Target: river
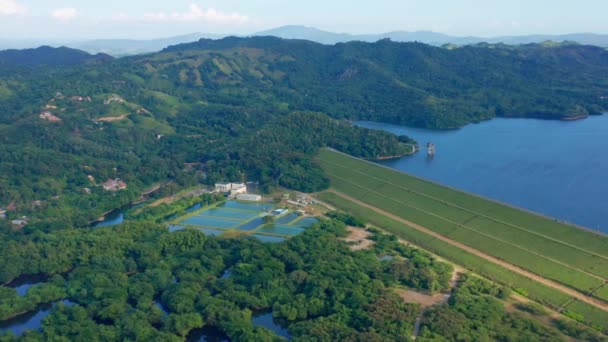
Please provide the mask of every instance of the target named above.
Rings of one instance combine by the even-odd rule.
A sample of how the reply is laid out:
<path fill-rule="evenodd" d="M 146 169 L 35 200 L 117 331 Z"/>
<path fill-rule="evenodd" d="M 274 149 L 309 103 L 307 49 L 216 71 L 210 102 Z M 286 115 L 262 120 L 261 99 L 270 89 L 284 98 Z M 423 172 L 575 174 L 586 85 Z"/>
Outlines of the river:
<path fill-rule="evenodd" d="M 422 149 L 419 153 L 399 159 L 383 161 L 380 164 L 449 186 L 457 188 L 595 230 L 608 233 L 608 182 L 604 179 L 608 174 L 608 114 L 571 122 L 528 119 L 496 119 L 466 126 L 462 129 L 445 131 L 430 130 L 370 122 L 356 122 L 359 126 L 387 131 L 400 135 L 405 134 L 418 141 Z M 436 156 L 428 158 L 424 148 L 427 142 L 436 144 Z"/>

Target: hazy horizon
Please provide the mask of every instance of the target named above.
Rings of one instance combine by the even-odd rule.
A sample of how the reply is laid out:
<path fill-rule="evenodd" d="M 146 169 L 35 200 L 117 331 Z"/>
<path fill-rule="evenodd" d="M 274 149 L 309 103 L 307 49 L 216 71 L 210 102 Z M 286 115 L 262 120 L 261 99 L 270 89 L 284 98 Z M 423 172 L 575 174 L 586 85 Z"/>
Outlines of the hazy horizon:
<path fill-rule="evenodd" d="M 342 31 L 334 31 L 312 26 L 296 24 L 287 24 L 283 25 L 264 28 L 252 32 L 238 33 L 233 32 L 215 33 L 200 31 L 183 32 L 169 35 L 168 34 L 162 35 L 145 37 L 131 36 L 102 36 L 80 37 L 32 37 L 20 38 L 4 37 L 0 36 L 0 40 L 6 41 L 23 42 L 83 42 L 99 40 L 141 40 L 139 41 L 169 39 L 178 37 L 196 35 L 217 36 L 218 38 L 232 36 L 245 37 L 268 31 L 292 26 L 295 27 L 304 27 L 334 34 L 350 35 L 354 36 L 363 35 L 379 35 L 394 32 L 406 32 L 413 33 L 428 32 L 450 36 L 456 38 L 466 38 L 470 37 L 491 39 L 503 37 L 546 36 L 555 36 L 585 34 L 594 35 L 608 35 L 608 33 L 583 31 L 575 32 L 549 33 L 535 32 L 516 34 L 494 35 L 475 35 L 453 34 L 439 31 L 427 30 L 404 30 L 396 29 L 377 32 L 367 32 L 357 33 Z"/>
<path fill-rule="evenodd" d="M 114 0 L 100 2 L 64 0 L 55 2 L 36 0 L 0 0 L 0 39 L 27 40 L 149 39 L 178 36 L 196 33 L 245 35 L 287 25 L 306 26 L 337 33 L 362 34 L 375 34 L 393 31 L 429 31 L 462 37 L 469 36 L 484 37 L 534 35 L 554 35 L 576 33 L 608 34 L 608 24 L 602 15 L 608 11 L 608 3 L 600 0 L 585 0 L 556 6 L 554 1 L 540 0 L 533 3 L 517 0 L 506 3 L 497 1 L 463 0 L 457 2 L 446 0 L 436 0 L 432 4 L 409 0 L 404 1 L 382 0 L 371 2 L 349 2 L 340 0 L 328 3 L 315 0 L 298 3 L 286 3 L 275 0 L 251 0 L 246 2 L 237 0 L 207 1 L 177 0 L 169 4 L 159 0 L 121 2 Z"/>

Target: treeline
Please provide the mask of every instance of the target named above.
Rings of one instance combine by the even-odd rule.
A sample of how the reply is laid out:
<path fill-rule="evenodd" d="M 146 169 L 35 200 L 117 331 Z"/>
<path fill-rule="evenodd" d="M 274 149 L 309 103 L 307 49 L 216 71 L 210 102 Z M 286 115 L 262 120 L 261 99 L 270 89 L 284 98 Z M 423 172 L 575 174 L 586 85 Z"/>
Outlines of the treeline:
<path fill-rule="evenodd" d="M 269 330 L 254 327 L 251 322 L 252 313 L 271 309 L 275 318 L 284 320 L 294 338 L 305 339 L 316 338 L 327 339 L 355 338 L 398 339 L 411 333 L 414 321 L 419 313 L 418 305 L 405 303 L 387 289 L 398 284 L 391 265 L 405 262 L 403 258 L 389 263 L 380 261 L 374 252 L 353 254 L 338 237 L 345 234 L 344 224 L 323 220 L 319 225 L 288 242 L 276 245 L 263 244 L 253 239 L 217 239 L 192 230 L 170 233 L 164 227 L 143 223 L 134 223 L 91 231 L 73 230 L 27 237 L 2 240 L 2 257 L 12 265 L 12 273 L 3 262 L 2 280 L 7 281 L 23 274 L 58 274 L 45 283 L 31 287 L 25 297 L 20 297 L 11 289 L 1 288 L 0 307 L 3 319 L 21 313 L 24 309 L 33 308 L 43 300 L 70 299 L 76 306 L 57 306 L 44 323 L 42 332 L 30 331 L 24 336 L 29 339 L 80 339 L 95 330 L 102 339 L 154 339 L 177 340 L 186 336 L 193 329 L 208 325 L 218 328 L 234 340 L 251 341 L 277 340 Z M 410 279 L 422 288 L 426 288 L 425 274 L 412 273 Z M 160 301 L 169 312 L 165 317 L 154 303 Z M 396 255 L 414 253 L 409 248 L 395 250 Z M 227 269 L 232 275 L 225 280 L 220 277 Z M 432 260 L 428 255 L 420 254 L 428 263 Z M 37 294 L 46 291 L 52 293 L 43 297 Z"/>
<path fill-rule="evenodd" d="M 170 203 L 162 203 L 156 206 L 145 206 L 140 209 L 136 209 L 128 212 L 126 216 L 128 220 L 145 221 L 159 223 L 165 221 L 170 217 L 176 217 L 186 213 L 188 209 L 196 205 L 203 207 L 211 205 L 226 199 L 224 195 L 220 194 L 202 194 L 204 195 L 181 198 Z"/>
<path fill-rule="evenodd" d="M 72 340 L 93 339 L 106 340 L 183 340 L 195 330 L 204 327 L 213 327 L 234 341 L 276 341 L 281 339 L 269 330 L 252 325 L 252 317 L 262 312 L 272 311 L 274 318 L 287 328 L 294 341 L 332 341 L 341 340 L 366 341 L 407 340 L 413 333 L 414 321 L 422 314 L 418 304 L 404 302 L 392 289 L 405 286 L 430 293 L 449 289 L 452 267 L 419 250 L 399 243 L 396 237 L 375 232 L 372 238 L 377 242 L 371 250 L 354 252 L 340 238 L 346 235 L 345 225 L 339 221 L 323 220 L 303 234 L 281 244 L 264 244 L 252 238 L 225 239 L 206 236 L 194 229 L 170 233 L 164 226 L 143 222 L 130 222 L 117 227 L 92 230 L 67 230 L 28 236 L 3 235 L 0 241 L 1 281 L 5 282 L 23 275 L 44 273 L 51 276 L 46 282 L 32 286 L 24 297 L 19 297 L 12 288 L 0 287 L 0 318 L 5 319 L 36 308 L 40 304 L 68 299 L 73 305 L 56 305 L 42 324 L 42 331 L 27 331 L 21 339 L 9 335 L 0 337 L 1 341 Z M 468 340 L 517 339 L 558 341 L 562 336 L 556 330 L 519 315 L 506 312 L 501 301 L 510 295 L 505 289 L 473 277 L 462 278 L 448 304 L 436 307 L 423 316 L 420 340 Z M 568 322 L 562 330 L 584 332 L 589 341 L 599 341 L 596 335 Z M 392 259 L 379 258 L 391 254 Z"/>

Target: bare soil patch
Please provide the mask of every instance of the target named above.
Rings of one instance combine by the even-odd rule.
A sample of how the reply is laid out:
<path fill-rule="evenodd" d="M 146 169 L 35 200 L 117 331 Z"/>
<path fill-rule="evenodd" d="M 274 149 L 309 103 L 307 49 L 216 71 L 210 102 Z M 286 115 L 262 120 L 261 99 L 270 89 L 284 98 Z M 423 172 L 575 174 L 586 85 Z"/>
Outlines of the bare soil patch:
<path fill-rule="evenodd" d="M 421 308 L 423 309 L 444 303 L 449 299 L 450 295 L 441 293 L 431 295 L 411 290 L 401 289 L 395 289 L 395 291 L 405 302 L 410 303 L 416 303 L 420 304 Z"/>
<path fill-rule="evenodd" d="M 123 114 L 123 115 L 116 117 L 104 117 L 96 119 L 95 121 L 100 122 L 110 122 L 119 121 L 124 119 L 130 114 Z"/>
<path fill-rule="evenodd" d="M 352 244 L 350 247 L 352 251 L 366 250 L 371 248 L 375 242 L 368 238 L 373 234 L 361 228 L 357 228 L 349 226 L 346 230 L 351 234 L 342 240 Z"/>

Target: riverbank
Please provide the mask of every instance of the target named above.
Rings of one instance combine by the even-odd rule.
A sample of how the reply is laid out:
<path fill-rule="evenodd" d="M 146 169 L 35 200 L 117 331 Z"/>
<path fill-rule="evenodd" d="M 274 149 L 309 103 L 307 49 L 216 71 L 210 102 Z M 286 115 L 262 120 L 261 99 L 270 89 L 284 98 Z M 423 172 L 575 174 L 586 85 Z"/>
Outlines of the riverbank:
<path fill-rule="evenodd" d="M 408 144 L 404 144 L 407 146 L 411 147 L 412 149 L 411 151 L 402 153 L 402 154 L 387 156 L 380 156 L 373 159 L 368 159 L 366 160 L 373 161 L 385 161 L 398 159 L 415 154 L 420 151 L 417 145 Z"/>

